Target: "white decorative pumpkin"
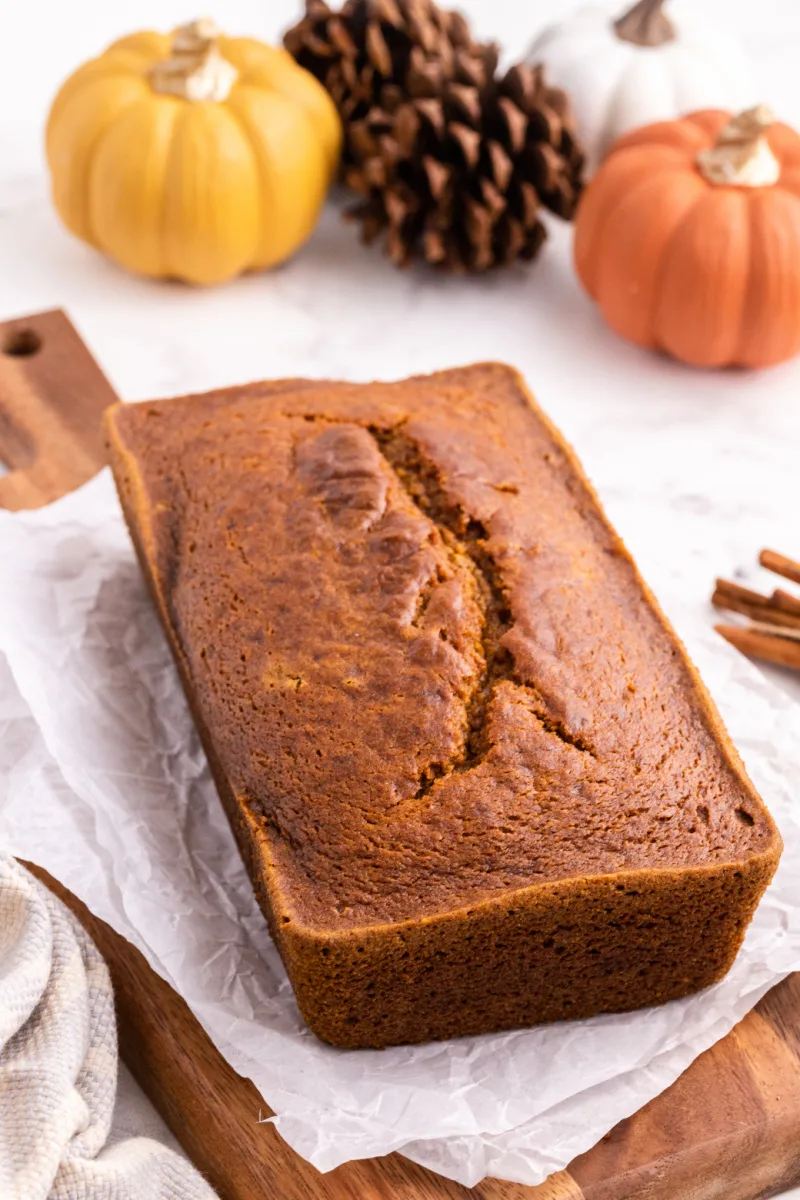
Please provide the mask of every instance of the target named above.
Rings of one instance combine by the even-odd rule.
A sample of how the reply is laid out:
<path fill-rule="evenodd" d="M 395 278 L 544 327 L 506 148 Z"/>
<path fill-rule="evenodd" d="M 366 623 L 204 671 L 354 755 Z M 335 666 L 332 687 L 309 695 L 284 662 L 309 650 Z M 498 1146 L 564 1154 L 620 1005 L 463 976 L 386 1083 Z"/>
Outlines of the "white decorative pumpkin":
<path fill-rule="evenodd" d="M 663 0 L 641 0 L 617 18 L 604 7 L 583 8 L 562 22 L 545 29 L 531 44 L 528 61 L 544 64 L 549 81 L 568 90 L 587 158 L 587 173 L 592 174 L 615 138 L 632 129 L 657 120 L 674 118 L 708 107 L 739 111 L 755 103 L 750 70 L 743 49 L 727 30 L 691 12 L 673 22 L 663 10 Z"/>

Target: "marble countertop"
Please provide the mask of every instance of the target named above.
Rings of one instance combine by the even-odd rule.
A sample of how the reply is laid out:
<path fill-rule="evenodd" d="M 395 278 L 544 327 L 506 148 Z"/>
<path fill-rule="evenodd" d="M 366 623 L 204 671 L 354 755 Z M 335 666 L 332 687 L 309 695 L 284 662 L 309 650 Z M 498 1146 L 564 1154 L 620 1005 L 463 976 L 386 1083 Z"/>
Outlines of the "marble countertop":
<path fill-rule="evenodd" d="M 110 40 L 139 27 L 168 27 L 193 16 L 179 0 L 75 0 L 68 6 L 15 5 L 3 15 L 6 53 L 0 88 L 0 319 L 56 306 L 65 306 L 123 398 L 132 400 L 267 377 L 302 375 L 360 380 L 398 377 L 484 358 L 505 359 L 524 371 L 538 399 L 577 449 L 613 520 L 636 554 L 658 554 L 629 516 L 637 507 L 660 512 L 684 541 L 687 556 L 703 565 L 707 586 L 692 599 L 704 604 L 717 573 L 757 581 L 756 551 L 783 536 L 777 548 L 800 558 L 800 528 L 791 545 L 785 541 L 797 500 L 800 441 L 800 360 L 760 373 L 692 371 L 626 344 L 609 332 L 577 284 L 570 262 L 571 230 L 554 221 L 545 251 L 534 265 L 475 280 L 443 278 L 418 268 L 399 273 L 375 250 L 361 248 L 354 228 L 343 224 L 335 197 L 308 246 L 285 268 L 207 292 L 130 278 L 63 232 L 49 203 L 40 144 L 48 102 L 62 77 Z M 783 118 L 800 126 L 796 65 L 800 44 L 800 7 L 783 0 L 704 0 L 703 9 L 743 35 L 752 53 L 764 97 Z M 480 34 L 499 38 L 510 58 L 518 57 L 539 27 L 572 6 L 555 0 L 524 6 L 517 0 L 461 0 Z M 216 14 L 228 29 L 274 40 L 296 17 L 300 5 L 289 0 L 229 0 Z M 148 1104 L 123 1072 L 117 1133 L 144 1130 L 155 1136 L 168 1136 Z M 800 685 L 787 672 L 767 672 L 800 700 Z M 699 0 L 675 0 L 674 10 L 700 7 Z"/>

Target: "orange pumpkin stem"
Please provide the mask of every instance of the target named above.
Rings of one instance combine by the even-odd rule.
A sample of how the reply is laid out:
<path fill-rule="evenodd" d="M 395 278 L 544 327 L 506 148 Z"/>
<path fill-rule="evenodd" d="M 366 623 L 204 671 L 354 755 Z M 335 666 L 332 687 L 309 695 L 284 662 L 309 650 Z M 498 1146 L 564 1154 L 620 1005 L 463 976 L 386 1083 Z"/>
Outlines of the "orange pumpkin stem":
<path fill-rule="evenodd" d="M 203 18 L 178 28 L 173 35 L 170 57 L 154 65 L 149 72 L 150 84 L 156 92 L 176 96 L 193 102 L 225 100 L 238 77 L 237 69 L 222 56 L 219 47 L 219 31 L 213 19 Z"/>
<path fill-rule="evenodd" d="M 780 164 L 769 144 L 766 134 L 774 122 L 774 115 L 766 105 L 759 105 L 741 113 L 720 130 L 715 146 L 699 153 L 696 160 L 700 172 L 708 182 L 716 185 L 755 188 L 775 185 L 780 176 Z"/>
<path fill-rule="evenodd" d="M 614 22 L 614 30 L 619 39 L 644 47 L 655 48 L 675 39 L 677 33 L 672 23 L 663 11 L 663 0 L 640 0 L 633 7 Z"/>

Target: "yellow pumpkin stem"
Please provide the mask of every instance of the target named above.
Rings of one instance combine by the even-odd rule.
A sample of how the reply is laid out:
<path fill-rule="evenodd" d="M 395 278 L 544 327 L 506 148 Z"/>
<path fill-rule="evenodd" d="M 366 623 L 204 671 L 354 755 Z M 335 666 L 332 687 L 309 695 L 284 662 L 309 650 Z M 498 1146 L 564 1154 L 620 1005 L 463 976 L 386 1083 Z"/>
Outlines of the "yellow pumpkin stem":
<path fill-rule="evenodd" d="M 238 77 L 236 67 L 222 56 L 219 47 L 219 31 L 214 21 L 209 18 L 203 18 L 178 28 L 173 35 L 170 57 L 155 64 L 149 72 L 150 84 L 156 92 L 180 97 L 193 102 L 208 101 L 222 101 L 226 99 Z"/>
<path fill-rule="evenodd" d="M 699 153 L 696 160 L 700 172 L 708 182 L 717 185 L 755 188 L 774 185 L 780 177 L 780 165 L 767 140 L 766 133 L 774 122 L 774 115 L 766 105 L 759 105 L 741 113 L 730 121 L 721 131 L 714 146 Z"/>

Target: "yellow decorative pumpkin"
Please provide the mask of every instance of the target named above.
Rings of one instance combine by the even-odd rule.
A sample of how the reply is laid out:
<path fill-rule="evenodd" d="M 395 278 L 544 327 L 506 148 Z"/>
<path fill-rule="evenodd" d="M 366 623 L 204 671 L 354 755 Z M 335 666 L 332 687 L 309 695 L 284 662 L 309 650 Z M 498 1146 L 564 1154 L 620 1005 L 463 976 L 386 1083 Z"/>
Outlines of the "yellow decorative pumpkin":
<path fill-rule="evenodd" d="M 167 35 L 146 31 L 116 41 L 100 57 L 85 64 L 62 86 L 49 115 L 46 143 L 55 206 L 69 230 L 134 272 L 204 284 L 218 283 L 245 271 L 270 267 L 291 255 L 312 232 L 339 159 L 342 131 L 336 107 L 320 83 L 283 51 L 251 39 L 219 36 L 213 23 L 203 19 Z"/>

